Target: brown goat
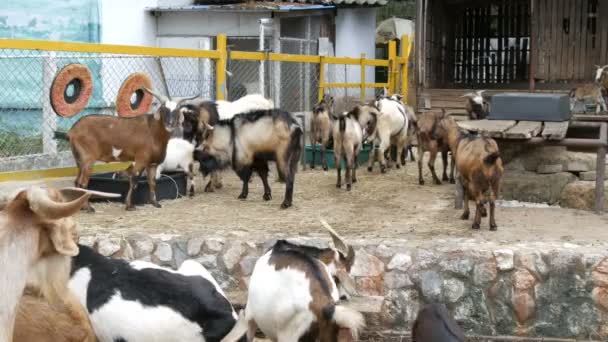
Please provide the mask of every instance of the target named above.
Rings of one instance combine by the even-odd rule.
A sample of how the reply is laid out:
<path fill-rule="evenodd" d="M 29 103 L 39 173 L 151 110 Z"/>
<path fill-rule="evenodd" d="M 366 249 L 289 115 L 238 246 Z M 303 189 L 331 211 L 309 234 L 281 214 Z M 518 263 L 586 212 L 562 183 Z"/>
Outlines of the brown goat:
<path fill-rule="evenodd" d="M 422 174 L 424 153 L 428 151 L 430 155 L 428 166 L 431 171 L 434 183 L 439 185 L 441 182 L 438 177 L 435 170 L 435 162 L 438 152 L 441 152 L 443 167 L 442 181 L 448 181 L 453 184 L 455 183 L 454 174 L 454 170 L 455 164 L 453 155 L 454 151 L 452 154 L 450 172 L 450 178 L 447 174 L 449 146 L 446 141 L 437 135 L 437 126 L 440 120 L 445 116 L 445 112 L 439 113 L 429 112 L 418 116 L 416 125 L 416 129 L 418 144 L 418 159 L 419 185 L 425 185 L 424 179 Z"/>
<path fill-rule="evenodd" d="M 52 304 L 35 294 L 26 291 L 20 302 L 18 307 L 13 338 L 13 342 L 27 342 L 31 341 L 42 342 L 91 342 L 98 341 L 88 318 L 88 314 L 85 309 L 78 301 L 71 292 L 70 297 L 66 303 L 60 303 Z"/>
<path fill-rule="evenodd" d="M 596 113 L 603 111 L 608 111 L 608 109 L 603 93 L 603 88 L 600 84 L 594 83 L 588 83 L 579 85 L 575 88 L 571 89 L 569 95 L 571 99 L 571 109 L 574 109 L 576 103 L 581 103 L 585 105 L 584 101 L 588 99 L 592 100 L 596 106 Z M 584 112 L 586 112 L 586 106 L 584 106 Z"/>
<path fill-rule="evenodd" d="M 594 78 L 596 83 L 601 85 L 605 94 L 606 95 L 607 95 L 608 89 L 608 65 L 600 66 L 596 66 L 595 76 Z"/>
<path fill-rule="evenodd" d="M 127 210 L 135 210 L 132 200 L 132 194 L 137 184 L 137 179 L 142 171 L 146 169 L 150 195 L 150 202 L 157 208 L 161 207 L 156 198 L 156 168 L 165 159 L 167 144 L 171 136 L 171 132 L 178 127 L 182 120 L 182 115 L 180 111 L 180 103 L 189 99 L 181 99 L 174 101 L 151 90 L 145 89 L 161 101 L 161 105 L 155 114 L 127 118 L 104 115 L 88 115 L 78 120 L 67 133 L 55 132 L 55 138 L 69 140 L 73 155 L 80 170 L 75 182 L 77 187 L 87 188 L 93 165 L 98 161 L 110 162 L 129 161 L 133 162 L 126 171 L 129 177 L 130 186 L 125 201 Z M 87 211 L 94 212 L 93 208 L 87 203 Z"/>
<path fill-rule="evenodd" d="M 321 161 L 323 170 L 328 170 L 327 163 L 325 156 L 325 150 L 329 143 L 332 136 L 332 109 L 334 101 L 333 97 L 326 95 L 313 109 L 312 113 L 310 135 L 310 141 L 312 148 L 311 170 L 315 168 L 316 143 L 320 143 Z"/>
<path fill-rule="evenodd" d="M 447 141 L 453 154 L 459 174 L 460 180 L 464 189 L 464 211 L 461 218 L 465 220 L 469 219 L 469 199 L 476 202 L 476 212 L 472 229 L 480 229 L 481 216 L 486 216 L 485 204 L 486 200 L 486 192 L 490 192 L 489 200 L 490 204 L 490 230 L 495 231 L 497 227 L 495 220 L 495 202 L 500 190 L 500 182 L 504 171 L 497 144 L 494 139 L 461 132 L 457 124 L 450 116 L 446 116 L 437 124 L 437 135 Z"/>
<path fill-rule="evenodd" d="M 70 257 L 78 254 L 78 248 L 74 240 L 77 235 L 76 222 L 70 217 L 80 210 L 91 195 L 100 195 L 104 197 L 118 197 L 119 195 L 95 192 L 74 188 L 56 190 L 51 188 L 33 187 L 18 192 L 0 204 L 0 265 L 3 275 L 0 280 L 0 342 L 12 341 L 17 308 L 27 283 L 48 302 L 70 304 L 67 288 L 71 262 Z M 78 312 L 77 308 L 72 312 Z"/>

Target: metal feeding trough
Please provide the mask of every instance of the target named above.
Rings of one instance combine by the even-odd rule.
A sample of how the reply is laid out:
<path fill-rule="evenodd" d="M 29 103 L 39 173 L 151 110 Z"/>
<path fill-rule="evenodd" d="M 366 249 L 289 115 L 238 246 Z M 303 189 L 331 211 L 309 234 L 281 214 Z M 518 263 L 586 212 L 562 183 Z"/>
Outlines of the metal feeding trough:
<path fill-rule="evenodd" d="M 160 178 L 156 180 L 156 194 L 157 200 L 175 199 L 181 196 L 185 196 L 187 191 L 187 185 L 186 174 L 183 172 L 170 172 L 162 174 Z M 121 198 L 113 198 L 110 200 L 124 202 L 129 188 L 129 180 L 126 178 L 119 178 L 116 173 L 104 173 L 91 176 L 88 187 L 91 190 L 101 191 L 121 194 Z M 142 205 L 149 202 L 149 188 L 146 176 L 140 176 L 138 180 L 137 186 L 133 193 L 132 199 L 134 205 Z"/>
<path fill-rule="evenodd" d="M 491 104 L 491 108 L 488 119 L 493 120 L 510 120 L 562 122 L 570 120 L 571 116 L 570 105 L 570 100 L 568 96 L 563 94 L 522 93 L 504 93 L 492 96 Z"/>

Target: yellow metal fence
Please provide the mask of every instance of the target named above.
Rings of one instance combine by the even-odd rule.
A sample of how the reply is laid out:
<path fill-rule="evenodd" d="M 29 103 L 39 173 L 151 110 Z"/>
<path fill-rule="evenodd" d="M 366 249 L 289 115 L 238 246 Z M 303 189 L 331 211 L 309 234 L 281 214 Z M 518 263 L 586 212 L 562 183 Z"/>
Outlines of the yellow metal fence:
<path fill-rule="evenodd" d="M 347 96 L 350 88 L 359 101 L 374 96 L 373 89 L 388 88 L 390 93 L 399 92 L 406 96 L 408 92 L 408 64 L 412 43 L 407 36 L 402 37 L 401 54 L 397 55 L 396 42 L 389 43 L 389 59 L 368 59 L 364 54 L 359 58 L 337 57 L 259 52 L 229 51 L 226 35 L 217 35 L 216 50 L 197 50 L 31 40 L 0 39 L 0 181 L 38 178 L 46 176 L 71 175 L 76 173 L 68 146 L 58 144 L 52 137 L 53 130 L 69 128 L 79 117 L 93 112 L 111 115 L 115 112 L 115 97 L 120 83 L 132 72 L 144 72 L 151 75 L 154 87 L 172 96 L 189 96 L 193 87 L 198 93 L 217 99 L 227 99 L 230 80 L 241 78 L 255 79 L 265 64 L 268 73 L 275 75 L 272 87 L 261 83 L 245 91 L 265 93 L 271 98 L 279 93 L 284 94 L 278 106 L 290 111 L 308 111 L 325 93 L 339 90 Z M 83 63 L 93 67 L 101 78 L 95 106 L 91 104 L 80 114 L 71 118 L 58 117 L 50 108 L 48 94 L 54 74 L 60 66 L 71 63 Z M 366 82 L 366 70 L 378 67 L 387 68 L 389 77 L 386 83 Z M 361 69 L 357 82 L 349 82 L 348 75 L 353 75 L 353 68 Z M 15 121 L 30 123 L 27 129 L 17 125 Z M 304 93 L 296 104 L 293 99 L 298 93 Z M 48 171 L 29 171 L 33 169 L 53 169 Z"/>

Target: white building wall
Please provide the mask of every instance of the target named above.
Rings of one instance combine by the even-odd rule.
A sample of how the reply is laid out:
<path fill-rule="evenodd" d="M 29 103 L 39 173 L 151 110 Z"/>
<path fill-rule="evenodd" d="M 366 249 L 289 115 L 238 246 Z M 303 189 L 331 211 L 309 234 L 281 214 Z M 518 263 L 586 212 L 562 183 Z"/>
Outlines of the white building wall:
<path fill-rule="evenodd" d="M 156 46 L 156 19 L 151 13 L 144 10 L 147 7 L 156 7 L 159 0 L 101 0 L 101 42 L 107 44 L 133 45 L 148 46 Z"/>
<path fill-rule="evenodd" d="M 223 33 L 229 36 L 259 36 L 259 18 L 270 18 L 270 13 L 263 12 L 255 13 L 205 12 L 163 12 L 158 18 L 158 36 L 215 36 L 218 34 Z"/>
<path fill-rule="evenodd" d="M 338 9 L 335 20 L 336 30 L 335 55 L 339 57 L 349 57 L 360 58 L 362 53 L 366 53 L 366 58 L 375 58 L 375 39 L 376 17 L 376 10 L 372 8 L 349 8 L 345 9 Z M 345 69 L 342 65 L 330 67 L 328 75 L 330 82 L 344 82 L 353 83 L 360 82 L 360 68 L 357 66 L 350 66 Z M 375 83 L 374 67 L 366 67 L 366 83 Z M 359 96 L 359 90 L 350 88 L 347 95 Z M 367 90 L 366 96 L 373 96 L 371 90 Z"/>

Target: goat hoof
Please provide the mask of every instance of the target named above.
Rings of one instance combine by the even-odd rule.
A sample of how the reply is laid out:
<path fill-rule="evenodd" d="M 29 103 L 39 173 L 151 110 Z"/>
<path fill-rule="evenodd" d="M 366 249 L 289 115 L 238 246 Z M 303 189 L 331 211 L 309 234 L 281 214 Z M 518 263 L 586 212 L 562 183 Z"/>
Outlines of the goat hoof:
<path fill-rule="evenodd" d="M 490 227 L 490 231 L 497 231 L 497 225 L 495 224 L 491 224 Z"/>
<path fill-rule="evenodd" d="M 81 211 L 84 211 L 88 213 L 95 213 L 95 209 L 93 207 L 89 206 L 90 207 L 85 207 L 81 208 Z"/>
<path fill-rule="evenodd" d="M 352 181 L 353 185 L 355 183 L 357 183 L 357 179 L 353 179 Z"/>
<path fill-rule="evenodd" d="M 280 207 L 282 209 L 286 209 L 292 206 L 292 203 L 288 202 L 283 202 Z"/>
<path fill-rule="evenodd" d="M 474 223 L 473 222 L 472 229 L 477 230 L 481 229 L 480 228 L 480 224 L 478 223 Z"/>
<path fill-rule="evenodd" d="M 381 173 L 384 173 L 382 174 L 386 173 L 386 167 L 381 167 Z"/>
<path fill-rule="evenodd" d="M 448 175 L 444 175 L 443 177 L 442 175 L 442 181 L 448 181 L 449 180 L 447 176 Z"/>
<path fill-rule="evenodd" d="M 328 167 L 327 166 L 323 166 L 323 170 L 326 171 L 328 171 Z"/>
<path fill-rule="evenodd" d="M 238 196 L 238 200 L 239 199 L 243 200 L 247 198 L 247 195 L 246 194 L 242 194 L 242 193 Z"/>
<path fill-rule="evenodd" d="M 223 187 L 223 183 L 220 182 L 220 183 L 215 184 L 215 188 L 217 189 L 221 189 Z"/>
<path fill-rule="evenodd" d="M 421 179 L 420 181 L 419 179 L 419 185 L 424 185 L 425 183 L 425 181 Z"/>
<path fill-rule="evenodd" d="M 454 178 L 450 178 L 449 180 L 450 184 L 455 184 L 455 179 Z"/>
<path fill-rule="evenodd" d="M 272 197 L 270 193 L 266 193 L 263 195 L 263 199 L 266 201 L 268 201 L 272 199 Z"/>
<path fill-rule="evenodd" d="M 439 179 L 435 179 L 437 180 L 434 180 L 434 184 L 437 185 L 441 185 L 442 183 Z"/>
<path fill-rule="evenodd" d="M 315 168 L 314 164 L 313 166 L 312 164 L 310 167 L 311 170 L 314 170 Z"/>
<path fill-rule="evenodd" d="M 210 184 L 209 184 L 205 187 L 204 192 L 214 192 L 214 187 Z"/>
<path fill-rule="evenodd" d="M 394 164 L 396 165 L 396 169 L 400 169 L 401 168 L 400 164 L 396 163 L 398 164 Z"/>
<path fill-rule="evenodd" d="M 351 187 L 353 187 L 349 184 L 347 184 L 346 189 L 347 191 L 351 191 Z"/>
<path fill-rule="evenodd" d="M 469 218 L 469 212 L 466 212 L 462 214 L 461 217 L 462 220 L 468 220 Z"/>
<path fill-rule="evenodd" d="M 135 206 L 127 206 L 126 209 L 128 211 L 134 211 L 136 210 Z"/>
<path fill-rule="evenodd" d="M 156 203 L 152 203 L 152 205 L 156 208 L 162 208 L 161 203 L 160 205 L 157 201 Z"/>

